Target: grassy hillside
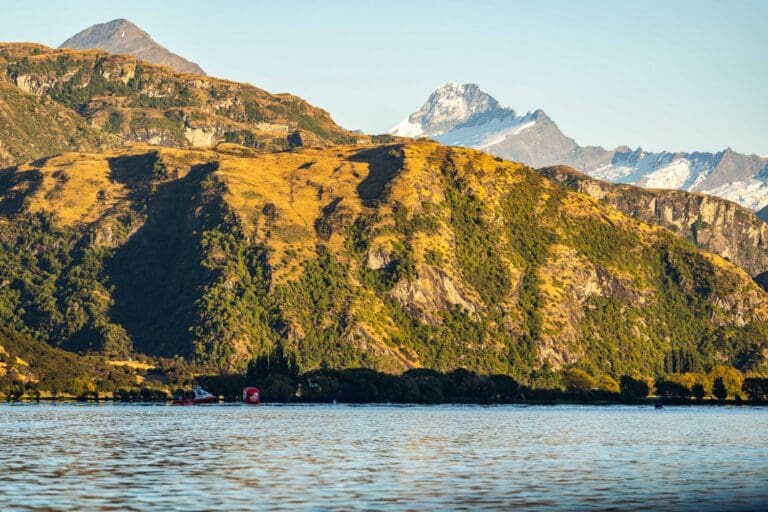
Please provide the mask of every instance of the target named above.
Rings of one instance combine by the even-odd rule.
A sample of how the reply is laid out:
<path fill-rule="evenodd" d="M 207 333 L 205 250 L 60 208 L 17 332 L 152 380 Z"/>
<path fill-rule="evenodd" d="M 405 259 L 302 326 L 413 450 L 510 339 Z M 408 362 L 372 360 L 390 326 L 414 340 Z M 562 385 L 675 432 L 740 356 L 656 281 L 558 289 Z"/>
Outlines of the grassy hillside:
<path fill-rule="evenodd" d="M 0 43 L 0 122 L 0 128 L 12 134 L 8 147 L 0 148 L 0 164 L 10 165 L 72 149 L 88 149 L 95 138 L 101 138 L 114 147 L 138 142 L 169 147 L 212 146 L 219 142 L 228 141 L 263 150 L 278 150 L 299 146 L 354 142 L 360 137 L 337 126 L 328 113 L 291 94 L 271 94 L 250 85 L 196 75 L 177 72 L 167 67 L 149 64 L 127 55 L 111 55 L 98 51 L 55 50 L 36 44 Z"/>
<path fill-rule="evenodd" d="M 340 146 L 264 154 L 235 145 L 221 145 L 216 150 L 140 148 L 104 154 L 67 154 L 0 173 L 0 320 L 15 329 L 63 348 L 122 356 L 135 352 L 165 356 L 181 355 L 223 369 L 243 369 L 252 358 L 279 350 L 295 358 L 300 369 L 365 367 L 390 372 L 422 367 L 445 371 L 461 367 L 484 373 L 504 373 L 526 381 L 554 369 L 577 366 L 594 374 L 661 373 L 674 354 L 677 371 L 701 371 L 721 362 L 744 368 L 764 368 L 768 328 L 768 296 L 741 269 L 662 228 L 637 221 L 587 195 L 563 189 L 531 169 L 478 152 L 425 142 L 376 146 Z"/>
<path fill-rule="evenodd" d="M 109 365 L 105 362 L 94 357 L 85 357 L 52 347 L 45 343 L 2 327 L 0 331 L 0 395 L 9 396 L 33 395 L 42 392 L 74 396 L 80 396 L 97 391 L 110 392 L 122 387 L 130 387 L 136 384 L 136 377 L 130 368 Z"/>
<path fill-rule="evenodd" d="M 48 98 L 38 98 L 30 94 L 25 93 L 10 83 L 0 79 L 0 167 L 34 159 L 47 155 L 82 149 L 95 150 L 102 141 L 102 137 L 88 126 L 85 120 L 75 112 L 60 105 Z"/>

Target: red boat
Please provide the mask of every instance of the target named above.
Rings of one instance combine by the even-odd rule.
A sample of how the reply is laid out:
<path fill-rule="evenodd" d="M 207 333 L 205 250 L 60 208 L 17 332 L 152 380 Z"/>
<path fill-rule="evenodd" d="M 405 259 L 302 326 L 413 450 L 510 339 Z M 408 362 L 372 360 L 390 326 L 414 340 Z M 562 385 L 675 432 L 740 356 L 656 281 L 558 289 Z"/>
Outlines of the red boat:
<path fill-rule="evenodd" d="M 218 397 L 208 392 L 199 386 L 195 386 L 193 395 L 188 397 L 186 393 L 172 400 L 172 405 L 181 405 L 179 406 L 195 405 L 214 402 L 218 401 Z"/>
<path fill-rule="evenodd" d="M 242 400 L 244 404 L 251 405 L 258 405 L 260 402 L 260 389 L 253 387 L 247 387 L 243 389 Z"/>

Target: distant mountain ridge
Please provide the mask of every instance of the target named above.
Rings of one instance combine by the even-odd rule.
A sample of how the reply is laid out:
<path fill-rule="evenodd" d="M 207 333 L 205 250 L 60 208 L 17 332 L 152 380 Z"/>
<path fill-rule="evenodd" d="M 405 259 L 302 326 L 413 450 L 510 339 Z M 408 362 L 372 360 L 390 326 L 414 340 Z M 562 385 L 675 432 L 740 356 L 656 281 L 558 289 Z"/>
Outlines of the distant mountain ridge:
<path fill-rule="evenodd" d="M 170 51 L 153 40 L 147 33 L 130 21 L 123 19 L 117 19 L 110 22 L 94 25 L 80 32 L 62 43 L 59 48 L 65 48 L 78 50 L 99 49 L 112 54 L 129 54 L 149 63 L 169 66 L 177 71 L 203 75 L 207 75 L 200 66 Z"/>
<path fill-rule="evenodd" d="M 0 43 L 0 168 L 68 151 L 88 151 L 145 143 L 168 147 L 213 146 L 225 140 L 260 150 L 281 150 L 301 146 L 353 142 L 367 137 L 352 134 L 336 124 L 327 112 L 289 94 L 271 94 L 253 86 L 214 78 L 177 72 L 171 68 L 141 61 L 130 55 L 115 55 L 93 50 L 52 49 L 41 45 L 26 43 Z"/>
<path fill-rule="evenodd" d="M 649 152 L 624 146 L 610 150 L 597 146 L 582 146 L 562 132 L 554 121 L 540 109 L 518 117 L 512 109 L 503 107 L 498 101 L 474 84 L 459 85 L 448 83 L 435 91 L 420 109 L 390 130 L 391 134 L 414 137 L 430 137 L 445 144 L 480 149 L 509 160 L 523 162 L 536 168 L 558 165 L 567 165 L 599 179 L 650 188 L 679 189 L 710 194 L 736 202 L 750 209 L 757 210 L 768 205 L 768 157 L 740 154 L 728 148 L 718 153 Z"/>

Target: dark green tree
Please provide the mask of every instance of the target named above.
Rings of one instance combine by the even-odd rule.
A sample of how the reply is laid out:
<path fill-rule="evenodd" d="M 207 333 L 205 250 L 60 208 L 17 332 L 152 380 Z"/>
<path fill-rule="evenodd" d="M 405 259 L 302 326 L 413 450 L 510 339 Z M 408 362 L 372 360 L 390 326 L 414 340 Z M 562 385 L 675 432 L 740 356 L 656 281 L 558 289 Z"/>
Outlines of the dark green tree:
<path fill-rule="evenodd" d="M 724 400 L 728 397 L 728 392 L 723 380 L 722 377 L 717 377 L 713 383 L 712 392 L 713 396 L 719 400 Z"/>
<path fill-rule="evenodd" d="M 629 376 L 625 375 L 620 378 L 620 392 L 621 396 L 624 401 L 635 401 L 647 397 L 649 392 L 648 384 L 644 380 L 635 379 Z"/>
<path fill-rule="evenodd" d="M 692 395 L 698 400 L 702 400 L 704 398 L 705 394 L 705 390 L 702 384 L 697 383 L 692 386 L 691 391 Z"/>
<path fill-rule="evenodd" d="M 763 400 L 768 394 L 768 378 L 749 377 L 745 379 L 742 384 L 742 389 L 749 399 L 755 401 Z"/>
<path fill-rule="evenodd" d="M 666 398 L 689 398 L 692 394 L 690 389 L 680 383 L 660 378 L 655 383 L 656 393 L 660 396 Z"/>

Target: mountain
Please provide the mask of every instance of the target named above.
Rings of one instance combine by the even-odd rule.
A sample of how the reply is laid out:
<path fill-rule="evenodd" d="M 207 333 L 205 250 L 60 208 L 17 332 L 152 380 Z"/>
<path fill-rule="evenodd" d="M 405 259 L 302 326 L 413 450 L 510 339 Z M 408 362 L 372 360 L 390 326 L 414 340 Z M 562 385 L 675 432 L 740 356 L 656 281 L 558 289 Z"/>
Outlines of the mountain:
<path fill-rule="evenodd" d="M 96 24 L 80 32 L 62 43 L 59 48 L 64 48 L 78 50 L 99 49 L 112 54 L 127 54 L 132 55 L 140 60 L 154 64 L 168 66 L 179 72 L 201 75 L 207 74 L 195 63 L 191 62 L 168 50 L 154 41 L 149 35 L 130 21 L 123 19 L 117 19 L 106 23 Z"/>
<path fill-rule="evenodd" d="M 0 164 L 11 165 L 69 150 L 120 147 L 142 142 L 169 147 L 212 146 L 225 140 L 264 150 L 279 150 L 302 145 L 326 145 L 366 139 L 339 127 L 327 112 L 289 94 L 271 94 L 250 85 L 201 76 L 178 73 L 166 67 L 149 64 L 127 55 L 112 55 L 98 51 L 55 50 L 35 44 L 0 43 L 0 119 L 4 119 L 0 132 L 9 134 L 0 147 Z"/>
<path fill-rule="evenodd" d="M 279 350 L 295 359 L 300 370 L 365 367 L 390 372 L 414 368 L 449 370 L 461 367 L 488 374 L 501 373 L 527 380 L 532 374 L 576 365 L 595 374 L 660 373 L 671 353 L 698 369 L 726 363 L 745 369 L 764 367 L 768 332 L 768 295 L 740 268 L 661 227 L 641 222 L 590 196 L 565 189 L 530 168 L 469 149 L 446 147 L 427 140 L 400 144 L 335 146 L 266 153 L 228 143 L 212 148 L 169 148 L 142 146 L 99 153 L 67 153 L 0 171 L 0 324 L 63 349 L 123 358 L 137 353 L 158 356 L 182 356 L 219 369 L 242 370 L 253 357 Z"/>
<path fill-rule="evenodd" d="M 423 136 L 432 138 L 445 144 L 477 148 L 512 161 L 523 162 L 534 167 L 567 165 L 598 179 L 650 188 L 679 189 L 710 194 L 734 201 L 754 211 L 768 204 L 768 157 L 738 154 L 729 148 L 717 153 L 695 153 L 648 152 L 623 146 L 610 150 L 595 146 L 582 146 L 562 133 L 557 124 L 540 109 L 518 117 L 512 109 L 502 107 L 499 102 L 473 84 L 459 85 L 448 83 L 431 94 L 427 102 L 416 112 L 390 130 L 392 134 L 411 137 Z"/>
<path fill-rule="evenodd" d="M 555 166 L 538 169 L 540 173 L 568 189 L 587 194 L 637 219 L 665 227 L 692 241 L 704 249 L 717 254 L 743 268 L 761 284 L 768 284 L 768 225 L 753 212 L 733 202 L 713 196 L 676 190 L 646 189 L 630 185 L 615 184 L 595 179 L 567 166 Z"/>

